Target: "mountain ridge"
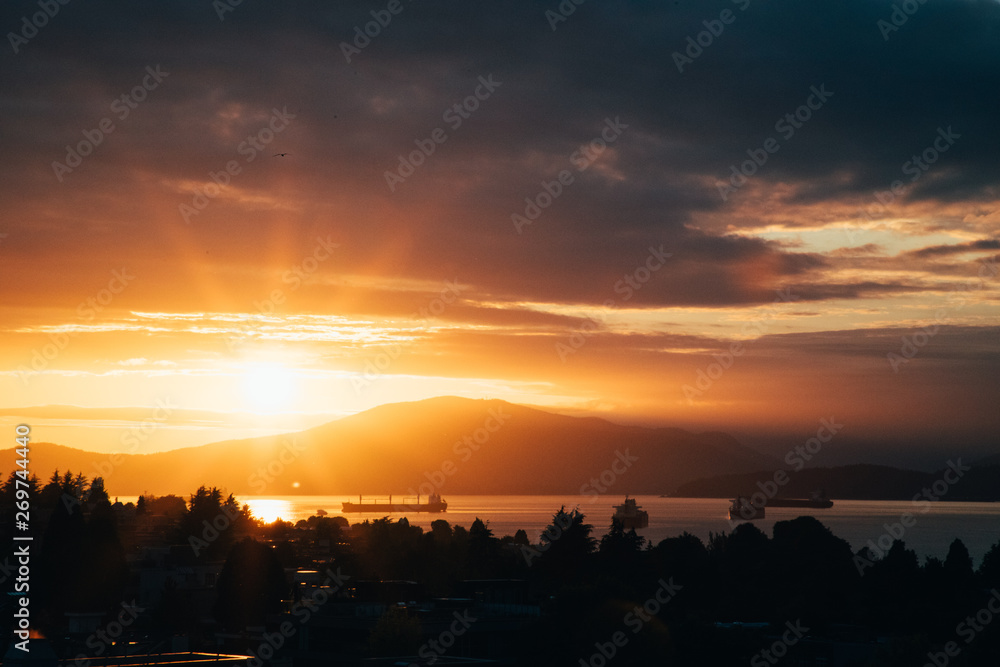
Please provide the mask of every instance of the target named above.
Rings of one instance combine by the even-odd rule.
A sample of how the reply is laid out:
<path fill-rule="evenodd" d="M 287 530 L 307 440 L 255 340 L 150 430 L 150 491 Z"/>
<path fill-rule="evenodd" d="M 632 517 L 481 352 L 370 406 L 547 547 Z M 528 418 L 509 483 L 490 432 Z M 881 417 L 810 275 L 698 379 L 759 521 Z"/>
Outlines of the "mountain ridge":
<path fill-rule="evenodd" d="M 955 467 L 948 467 L 932 472 L 902 469 L 878 464 L 856 464 L 845 466 L 806 468 L 796 472 L 786 471 L 787 482 L 777 485 L 773 470 L 763 470 L 747 473 L 712 476 L 687 482 L 673 490 L 672 495 L 680 497 L 704 498 L 729 497 L 739 494 L 750 495 L 770 488 L 774 490 L 770 497 L 797 498 L 808 498 L 812 492 L 822 489 L 831 500 L 920 500 L 925 489 L 943 488 L 946 492 L 933 497 L 948 501 L 992 502 L 1000 500 L 1000 465 L 984 460 L 980 462 L 962 462 L 960 458 L 955 461 Z"/>
<path fill-rule="evenodd" d="M 103 476 L 111 494 L 189 493 L 202 484 L 222 487 L 232 493 L 341 495 L 405 493 L 431 489 L 445 493 L 579 493 L 595 480 L 610 493 L 663 493 L 682 482 L 714 472 L 743 472 L 775 463 L 724 433 L 696 434 L 679 429 L 621 425 L 596 417 L 574 417 L 497 400 L 438 397 L 414 402 L 385 404 L 302 431 L 271 436 L 228 440 L 152 454 L 98 454 L 56 444 L 33 443 L 33 471 L 46 479 L 54 469 L 81 471 L 89 477 Z M 642 463 L 632 467 L 614 463 L 625 453 Z M 2 469 L 5 476 L 12 468 L 10 463 Z"/>

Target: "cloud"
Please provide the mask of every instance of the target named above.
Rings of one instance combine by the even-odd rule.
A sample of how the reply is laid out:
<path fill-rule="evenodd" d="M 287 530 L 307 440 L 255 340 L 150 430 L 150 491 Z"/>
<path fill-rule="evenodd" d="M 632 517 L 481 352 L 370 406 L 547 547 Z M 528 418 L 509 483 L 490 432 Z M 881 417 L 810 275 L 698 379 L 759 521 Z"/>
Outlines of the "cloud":
<path fill-rule="evenodd" d="M 172 5 L 149 13 L 98 2 L 55 19 L 21 54 L 0 64 L 11 89 L 0 134 L 9 155 L 0 171 L 22 212 L 5 242 L 22 249 L 39 245 L 45 223 L 61 231 L 48 249 L 55 256 L 82 242 L 103 258 L 112 254 L 104 239 L 148 265 L 150 233 L 178 256 L 205 245 L 216 262 L 239 264 L 255 252 L 239 229 L 269 229 L 283 221 L 304 231 L 333 230 L 350 253 L 341 270 L 378 276 L 390 263 L 417 280 L 435 281 L 452 272 L 492 292 L 527 298 L 599 301 L 649 244 L 665 243 L 675 254 L 678 267 L 635 297 L 646 304 L 727 304 L 767 298 L 754 280 L 782 283 L 789 276 L 823 268 L 820 257 L 711 233 L 710 217 L 752 227 L 753 194 L 791 189 L 788 203 L 829 205 L 887 188 L 948 124 L 963 136 L 908 188 L 905 202 L 992 202 L 999 168 L 988 148 L 999 138 L 987 103 L 1000 89 L 999 48 L 989 28 L 1000 24 L 1000 7 L 984 2 L 931 4 L 886 42 L 875 25 L 890 7 L 854 1 L 807 8 L 796 2 L 753 3 L 681 74 L 672 56 L 728 3 L 683 6 L 630 2 L 581 8 L 553 33 L 544 16 L 545 3 L 448 11 L 411 4 L 348 64 L 339 45 L 370 17 L 368 3 L 301 3 L 293 8 L 240 7 L 220 21 L 210 6 Z M 822 84 L 834 94 L 768 161 L 730 203 L 719 200 L 716 184 L 775 132 L 775 122 L 805 103 L 812 87 Z M 51 210 L 49 193 L 56 185 L 49 164 L 107 115 L 117 129 L 58 188 L 71 214 Z M 178 182 L 204 186 L 232 159 L 242 170 L 186 230 L 176 209 L 191 196 Z M 272 161 L 269 152 L 247 162 L 239 146 L 266 126 L 272 108 L 286 108 L 296 117 L 274 143 L 292 155 Z M 567 168 L 575 182 L 519 237 L 509 217 Z M 449 137 L 394 194 L 383 176 L 439 126 Z M 140 82 L 145 67 L 159 63 L 171 75 L 124 119 L 115 118 L 110 104 Z M 474 93 L 479 76 L 492 75 L 503 84 L 454 130 L 443 118 L 445 111 Z M 576 171 L 571 157 L 600 135 L 609 117 L 629 126 L 585 171 Z M 706 227 L 699 235 L 687 227 L 696 218 Z M 245 49 L 246 40 L 276 48 Z M 165 35 L 185 33 L 183 45 Z M 427 40 L 428 29 L 448 39 Z"/>
<path fill-rule="evenodd" d="M 605 387 L 672 396 L 685 372 L 786 291 L 796 296 L 778 327 L 799 337 L 760 339 L 775 372 L 796 377 L 788 391 L 820 384 L 781 359 L 811 360 L 830 377 L 854 350 L 857 377 L 865 377 L 893 337 L 872 332 L 931 314 L 948 292 L 978 278 L 980 256 L 1000 248 L 1000 168 L 995 110 L 1000 102 L 1000 3 L 982 0 L 926 3 L 887 39 L 877 23 L 892 13 L 892 1 L 659 3 L 640 0 L 585 3 L 554 30 L 544 15 L 552 1 L 453 6 L 411 2 L 347 63 L 342 46 L 378 7 L 367 1 L 239 4 L 221 20 L 210 2 L 174 2 L 145 7 L 96 0 L 66 5 L 19 53 L 1 56 L 0 211 L 4 219 L 0 271 L 6 325 L 4 353 L 16 368 L 57 334 L 79 334 L 50 370 L 120 357 L 118 371 L 140 371 L 148 359 L 224 356 L 227 335 L 288 347 L 314 346 L 339 362 L 360 364 L 356 352 L 404 339 L 410 347 L 392 371 L 441 375 L 443 366 L 489 378 L 555 376 L 598 397 Z M 907 370 L 908 376 L 953 387 L 957 377 L 942 366 L 966 369 L 965 343 L 990 366 L 996 351 L 972 333 L 946 331 Z M 77 306 L 106 287 L 110 272 L 125 265 L 137 278 L 92 321 L 80 319 Z M 612 312 L 565 367 L 552 349 L 601 308 Z M 994 324 L 997 285 L 990 281 L 955 318 L 957 324 Z M 737 17 L 680 71 L 675 57 L 726 8 Z M 52 167 L 88 141 L 105 118 L 115 125 L 60 182 Z M 116 104 L 157 65 L 169 74 L 125 115 Z M 455 279 L 464 287 L 431 321 L 413 321 Z M 336 253 L 304 275 L 317 237 L 339 243 Z M 34 4 L 7 3 L 0 7 L 1 24 L 16 27 Z M 413 162 L 411 173 L 390 189 L 385 175 Z M 501 82 L 486 99 L 475 96 L 482 76 Z M 268 127 L 276 108 L 291 119 L 280 133 Z M 653 249 L 671 254 L 654 272 L 646 263 Z M 819 108 L 808 107 L 816 88 L 830 92 Z M 186 223 L 178 207 L 198 202 L 198 211 Z M 747 374 L 741 392 L 769 375 Z M 512 215 L 531 217 L 518 234 Z M 723 200 L 718 186 L 735 187 Z"/>
<path fill-rule="evenodd" d="M 960 244 L 931 246 L 912 251 L 910 254 L 916 257 L 923 258 L 929 258 L 980 251 L 1000 250 L 1000 240 L 994 239 L 983 239 Z"/>

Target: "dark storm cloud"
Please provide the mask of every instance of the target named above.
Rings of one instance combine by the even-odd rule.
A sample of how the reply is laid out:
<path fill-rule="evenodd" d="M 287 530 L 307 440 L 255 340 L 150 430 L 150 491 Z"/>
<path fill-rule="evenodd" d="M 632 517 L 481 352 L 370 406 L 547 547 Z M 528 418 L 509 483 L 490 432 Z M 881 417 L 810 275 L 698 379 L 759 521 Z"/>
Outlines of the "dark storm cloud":
<path fill-rule="evenodd" d="M 167 241 L 168 231 L 150 228 L 148 218 L 180 220 L 173 210 L 191 197 L 180 183 L 202 183 L 234 157 L 241 141 L 262 127 L 271 108 L 288 109 L 296 119 L 273 145 L 292 154 L 280 167 L 259 159 L 233 182 L 245 194 L 288 198 L 290 211 L 216 200 L 188 231 L 187 245 L 206 245 L 222 256 L 257 237 L 243 231 L 278 228 L 279 221 L 311 229 L 332 225 L 352 251 L 340 268 L 359 271 L 381 263 L 387 239 L 408 249 L 393 265 L 415 277 L 435 279 L 458 275 L 491 293 L 511 298 L 599 302 L 615 297 L 614 285 L 661 243 L 674 257 L 633 298 L 637 305 L 724 305 L 771 301 L 774 289 L 797 283 L 805 300 L 862 296 L 915 289 L 902 284 L 816 284 L 827 261 L 750 239 L 714 236 L 685 227 L 697 213 L 726 216 L 732 206 L 719 198 L 715 184 L 773 136 L 781 146 L 752 179 L 796 186 L 800 202 L 821 202 L 889 187 L 946 127 L 961 135 L 917 180 L 908 198 L 983 199 L 1000 174 L 995 158 L 1000 132 L 993 119 L 1000 92 L 1000 6 L 993 2 L 926 3 L 886 40 L 876 23 L 893 11 L 889 2 L 584 3 L 553 30 L 545 14 L 559 3 L 407 3 L 348 63 L 342 48 L 385 2 L 245 2 L 219 17 L 211 2 L 153 3 L 70 2 L 15 55 L 9 45 L 0 62 L 4 195 L 19 205 L 10 244 L 44 243 L 56 255 L 98 232 L 106 236 L 97 254 L 120 253 Z M 109 112 L 109 104 L 141 81 L 145 67 L 159 64 L 171 75 L 60 185 L 50 164 Z M 392 193 L 384 175 L 439 126 L 449 139 Z M 511 222 L 563 169 L 575 176 L 556 201 L 518 235 Z M 442 118 L 448 108 L 475 93 L 481 75 L 503 84 L 454 130 Z M 679 72 L 674 57 L 726 9 L 736 18 Z M 788 137 L 774 125 L 823 85 L 833 95 Z M 580 172 L 572 158 L 616 118 L 628 128 Z M 0 26 L 15 32 L 36 3 L 12 2 L 0 9 Z M 52 201 L 72 206 L 74 216 L 47 219 Z M 46 221 L 61 233 L 44 237 Z"/>
<path fill-rule="evenodd" d="M 988 404 L 995 401 L 993 390 L 996 374 L 1000 368 L 1000 353 L 996 346 L 998 328 L 994 326 L 931 325 L 917 327 L 902 327 L 769 335 L 758 340 L 747 353 L 751 357 L 758 356 L 770 359 L 783 359 L 793 365 L 807 362 L 818 369 L 822 367 L 832 376 L 838 372 L 847 373 L 860 369 L 878 371 L 865 377 L 874 382 L 889 381 L 905 385 L 917 385 L 929 393 L 948 389 L 979 406 L 980 415 L 989 415 L 989 421 L 996 422 L 1000 417 Z"/>
<path fill-rule="evenodd" d="M 973 251 L 994 250 L 1000 249 L 1000 240 L 992 239 L 983 239 L 966 243 L 950 245 L 943 245 L 931 246 L 916 250 L 909 253 L 915 256 L 924 258 L 931 257 L 945 256 Z"/>

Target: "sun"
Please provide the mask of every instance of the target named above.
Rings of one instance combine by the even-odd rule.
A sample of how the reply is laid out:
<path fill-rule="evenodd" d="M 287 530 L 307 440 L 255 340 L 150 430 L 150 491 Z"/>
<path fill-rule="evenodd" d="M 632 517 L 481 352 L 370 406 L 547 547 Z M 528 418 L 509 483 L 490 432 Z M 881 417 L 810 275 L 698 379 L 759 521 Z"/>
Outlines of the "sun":
<path fill-rule="evenodd" d="M 248 406 L 255 412 L 273 412 L 288 408 L 294 404 L 297 386 L 295 373 L 284 365 L 269 363 L 255 363 L 246 366 L 244 371 L 239 379 Z"/>

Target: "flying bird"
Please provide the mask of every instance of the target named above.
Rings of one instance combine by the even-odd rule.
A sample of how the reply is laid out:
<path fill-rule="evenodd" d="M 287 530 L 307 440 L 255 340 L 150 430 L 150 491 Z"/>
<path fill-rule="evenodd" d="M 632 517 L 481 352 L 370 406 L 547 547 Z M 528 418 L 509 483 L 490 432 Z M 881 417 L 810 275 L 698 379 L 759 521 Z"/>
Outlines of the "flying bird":
<path fill-rule="evenodd" d="M 286 156 L 290 153 L 279 153 L 274 155 L 275 157 L 278 156 Z"/>

